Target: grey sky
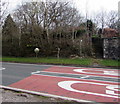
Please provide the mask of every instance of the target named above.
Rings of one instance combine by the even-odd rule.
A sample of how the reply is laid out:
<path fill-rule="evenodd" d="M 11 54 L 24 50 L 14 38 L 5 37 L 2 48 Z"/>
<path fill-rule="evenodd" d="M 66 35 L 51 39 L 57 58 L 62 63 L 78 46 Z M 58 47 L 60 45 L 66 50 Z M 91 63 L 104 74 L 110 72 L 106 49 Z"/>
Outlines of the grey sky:
<path fill-rule="evenodd" d="M 89 15 L 97 12 L 98 11 L 102 10 L 100 9 L 107 11 L 115 10 L 116 12 L 118 9 L 118 3 L 120 0 L 67 0 L 65 1 L 70 1 L 79 11 L 85 15 L 86 11 L 87 11 Z M 16 6 L 17 5 L 18 5 L 22 2 L 27 1 L 25 0 L 1 0 L 3 1 L 10 2 L 10 8 L 15 8 Z M 31 1 L 41 1 L 39 0 L 26 0 L 30 2 Z"/>

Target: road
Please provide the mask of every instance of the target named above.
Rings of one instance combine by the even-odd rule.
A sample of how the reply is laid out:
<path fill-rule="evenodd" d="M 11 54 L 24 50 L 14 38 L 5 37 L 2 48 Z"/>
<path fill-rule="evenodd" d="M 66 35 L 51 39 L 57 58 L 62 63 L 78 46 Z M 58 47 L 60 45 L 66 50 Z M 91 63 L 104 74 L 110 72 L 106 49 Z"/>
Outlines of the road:
<path fill-rule="evenodd" d="M 0 71 L 2 71 L 2 85 L 10 87 L 16 89 L 21 89 L 25 91 L 29 91 L 33 93 L 46 95 L 50 96 L 63 98 L 73 100 L 85 102 L 87 101 L 102 102 L 118 102 L 119 98 L 118 99 L 119 95 L 118 93 L 120 92 L 118 80 L 120 79 L 119 72 L 117 69 L 112 69 L 92 68 L 74 67 L 66 66 L 46 65 L 25 64 L 15 63 L 11 63 L 3 62 L 2 64 L 2 68 Z"/>
<path fill-rule="evenodd" d="M 1 71 L 2 71 L 2 77 L 3 81 L 2 79 L 2 85 L 8 86 L 9 85 L 25 78 L 31 75 L 31 72 L 33 72 L 38 70 L 42 71 L 41 70 L 49 68 L 51 65 L 41 65 L 27 64 L 13 63 L 3 62 L 2 64 L 2 68 L 3 70 L 0 70 Z"/>

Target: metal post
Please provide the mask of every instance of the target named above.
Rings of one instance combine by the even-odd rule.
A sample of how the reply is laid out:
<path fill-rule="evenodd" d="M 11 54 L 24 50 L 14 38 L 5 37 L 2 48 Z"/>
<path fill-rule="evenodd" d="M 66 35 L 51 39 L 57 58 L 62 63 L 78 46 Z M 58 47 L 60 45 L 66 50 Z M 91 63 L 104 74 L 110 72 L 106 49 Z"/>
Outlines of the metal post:
<path fill-rule="evenodd" d="M 36 55 L 36 59 L 37 57 L 39 52 L 39 48 L 35 48 L 34 51 Z"/>
<path fill-rule="evenodd" d="M 60 53 L 60 48 L 58 48 L 57 58 L 59 59 Z"/>
<path fill-rule="evenodd" d="M 80 56 L 82 56 L 82 40 L 78 41 L 80 42 L 79 46 L 80 44 L 80 50 L 79 53 L 80 51 Z"/>

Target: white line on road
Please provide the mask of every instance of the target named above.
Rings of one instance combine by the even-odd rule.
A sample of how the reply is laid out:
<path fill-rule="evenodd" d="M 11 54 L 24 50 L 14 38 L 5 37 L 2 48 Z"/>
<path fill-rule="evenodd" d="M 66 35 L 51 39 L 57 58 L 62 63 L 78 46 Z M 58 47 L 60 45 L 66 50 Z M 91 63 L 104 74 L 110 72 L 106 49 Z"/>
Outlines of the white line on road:
<path fill-rule="evenodd" d="M 1 67 L 0 70 L 5 70 L 6 68 Z"/>
<path fill-rule="evenodd" d="M 109 97 L 118 98 L 118 94 L 114 93 L 114 91 L 118 91 L 117 87 L 118 89 L 119 87 L 119 85 L 115 85 L 105 84 L 100 83 L 88 82 L 80 81 L 76 81 L 68 80 L 70 81 L 66 80 L 68 81 L 62 81 L 58 83 L 58 87 L 59 86 L 64 89 L 70 91 L 81 93 L 89 94 L 94 95 L 106 97 Z M 80 90 L 77 90 L 73 88 L 72 89 L 72 84 L 76 84 L 74 83 L 83 83 L 84 85 L 84 83 L 89 85 L 93 84 L 91 85 L 95 84 L 93 85 L 97 85 L 108 86 L 106 87 L 111 89 L 109 91 L 108 89 L 106 94 L 92 92 L 86 91 L 82 90 L 84 91 Z M 112 88 L 112 92 L 111 90 Z M 109 94 L 111 95 L 108 95 Z"/>
<path fill-rule="evenodd" d="M 85 77 L 80 77 L 84 79 L 85 78 L 91 77 L 89 76 L 83 76 Z"/>
<path fill-rule="evenodd" d="M 40 72 L 39 71 L 33 72 L 31 74 L 39 74 L 41 72 L 55 73 L 55 74 L 66 74 L 66 75 L 82 75 L 82 76 L 85 76 L 85 74 L 80 74 L 80 73 L 76 74 L 75 73 L 62 73 L 62 72 L 40 71 Z M 95 76 L 94 77 L 105 77 L 105 78 L 108 78 L 109 76 L 98 76 L 98 75 L 89 75 L 89 77 Z M 114 78 L 114 79 L 119 79 L 118 77 L 110 76 L 111 78 Z M 37 73 L 37 72 L 39 72 L 39 73 Z M 88 75 L 87 75 L 88 76 Z"/>
<path fill-rule="evenodd" d="M 54 77 L 58 78 L 56 77 L 63 78 L 73 79 L 77 79 L 81 80 L 79 79 L 83 80 L 87 81 L 85 80 L 89 81 L 87 80 L 92 81 L 96 81 L 102 83 L 100 82 L 105 83 L 109 82 L 107 83 L 117 84 L 118 86 L 118 82 L 112 82 L 114 81 L 110 82 L 112 81 L 99 80 L 89 79 L 80 78 L 76 78 L 64 76 L 59 76 L 47 75 L 39 74 L 35 74 L 31 73 L 34 75 L 43 76 L 50 77 Z"/>

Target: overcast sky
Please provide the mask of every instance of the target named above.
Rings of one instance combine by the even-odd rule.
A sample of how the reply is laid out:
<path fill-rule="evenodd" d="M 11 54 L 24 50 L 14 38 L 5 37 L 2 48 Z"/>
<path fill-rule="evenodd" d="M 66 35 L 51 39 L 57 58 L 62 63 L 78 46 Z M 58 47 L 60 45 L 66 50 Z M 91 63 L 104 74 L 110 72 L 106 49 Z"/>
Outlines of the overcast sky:
<path fill-rule="evenodd" d="M 118 8 L 118 1 L 120 0 L 73 0 L 77 8 L 81 11 L 86 12 L 86 7 L 87 9 L 87 10 L 89 13 L 93 13 L 101 10 L 102 9 L 106 11 L 116 10 L 117 12 Z"/>
<path fill-rule="evenodd" d="M 84 14 L 86 13 L 86 9 L 89 15 L 92 13 L 92 14 L 97 12 L 98 11 L 102 10 L 109 11 L 113 10 L 118 11 L 118 3 L 120 0 L 67 0 L 65 1 L 70 1 L 78 10 Z M 24 0 L 1 0 L 4 1 L 10 2 L 10 8 L 15 8 L 17 4 L 18 6 L 20 3 L 26 1 Z M 29 1 L 40 1 L 38 0 L 26 0 Z"/>

